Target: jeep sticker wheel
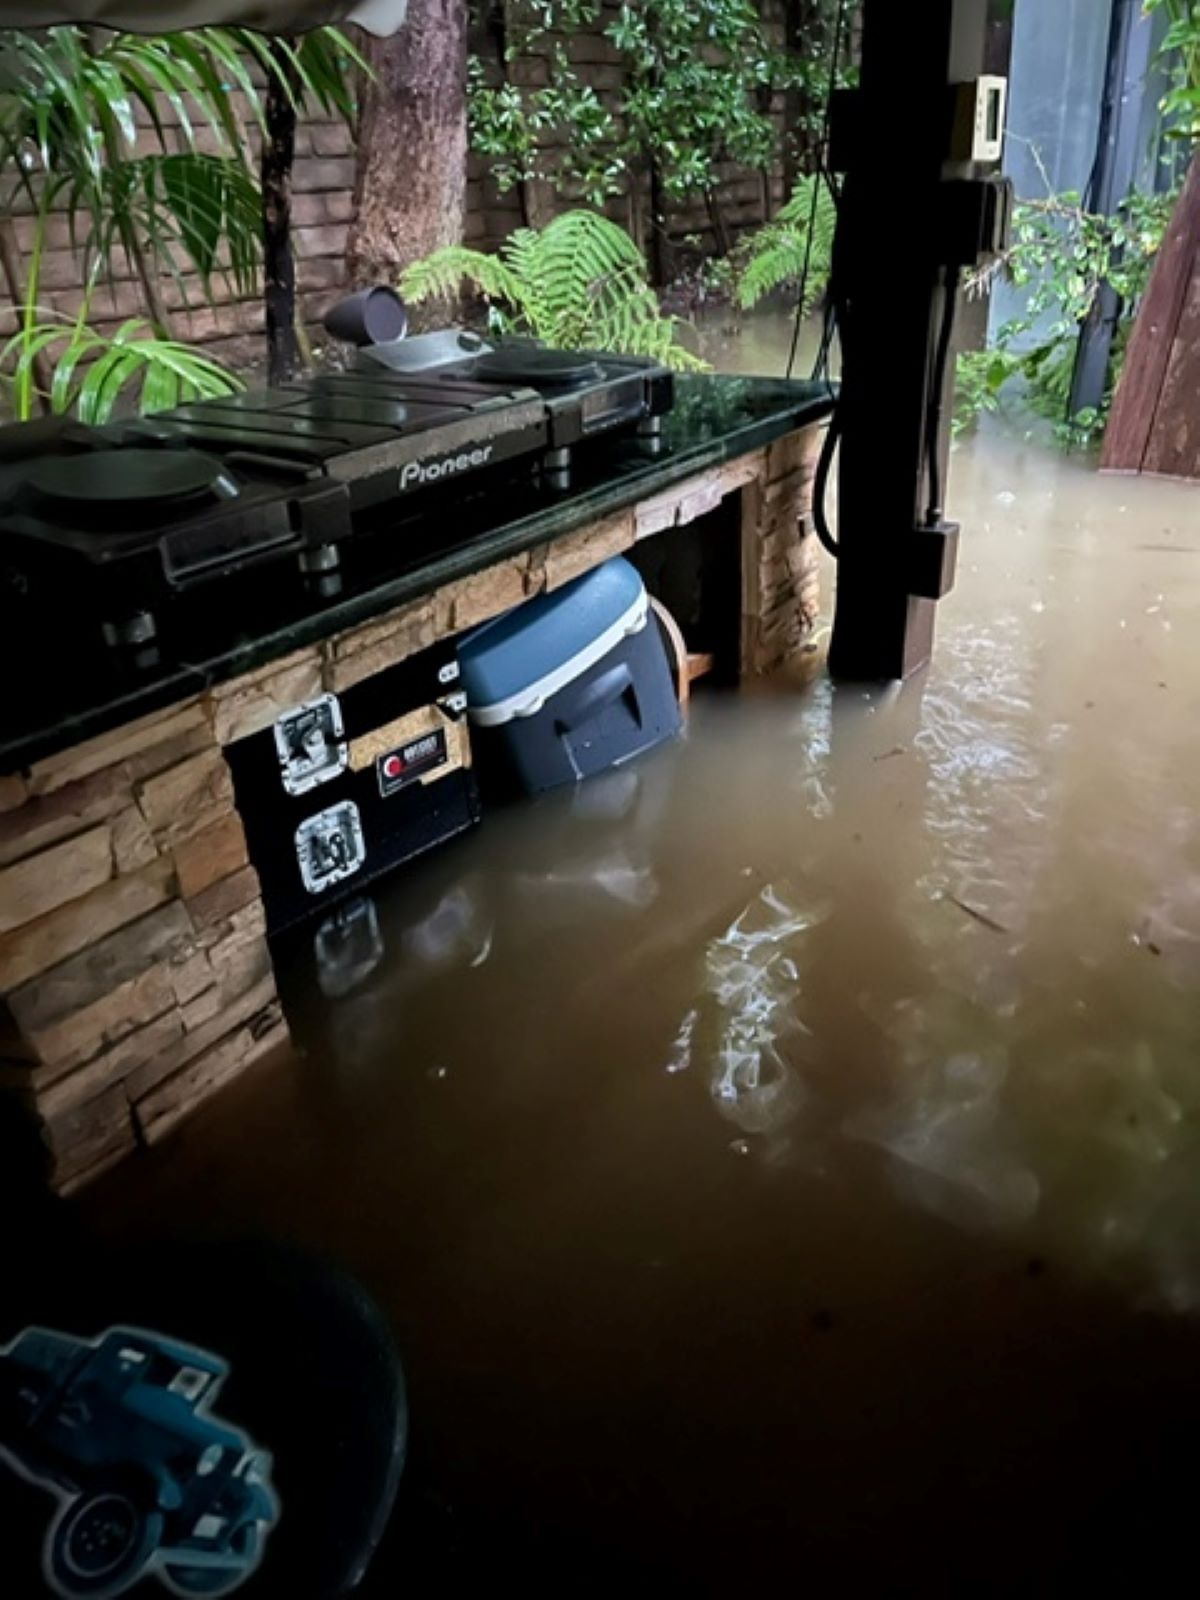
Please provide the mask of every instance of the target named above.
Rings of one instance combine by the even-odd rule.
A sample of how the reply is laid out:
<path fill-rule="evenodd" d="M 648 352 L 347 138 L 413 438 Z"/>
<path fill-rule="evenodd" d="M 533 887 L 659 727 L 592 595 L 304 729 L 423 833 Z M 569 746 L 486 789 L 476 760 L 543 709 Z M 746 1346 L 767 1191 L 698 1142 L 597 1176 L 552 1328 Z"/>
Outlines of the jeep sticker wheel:
<path fill-rule="evenodd" d="M 173 1565 L 164 1568 L 164 1574 L 172 1588 L 180 1595 L 189 1595 L 219 1596 L 231 1594 L 245 1582 L 249 1574 L 245 1569 L 184 1567 Z"/>
<path fill-rule="evenodd" d="M 194 1595 L 217 1596 L 232 1594 L 245 1582 L 257 1565 L 260 1552 L 260 1535 L 257 1523 L 243 1526 L 235 1536 L 233 1548 L 238 1564 L 233 1567 L 192 1567 L 176 1564 L 165 1564 L 162 1575 L 176 1593 L 186 1596 Z"/>
<path fill-rule="evenodd" d="M 58 1592 L 69 1600 L 120 1595 L 137 1580 L 156 1551 L 164 1522 L 159 1512 L 146 1510 L 138 1501 L 122 1491 L 102 1491 L 82 1496 L 67 1506 L 52 1529 L 47 1550 L 48 1576 Z"/>

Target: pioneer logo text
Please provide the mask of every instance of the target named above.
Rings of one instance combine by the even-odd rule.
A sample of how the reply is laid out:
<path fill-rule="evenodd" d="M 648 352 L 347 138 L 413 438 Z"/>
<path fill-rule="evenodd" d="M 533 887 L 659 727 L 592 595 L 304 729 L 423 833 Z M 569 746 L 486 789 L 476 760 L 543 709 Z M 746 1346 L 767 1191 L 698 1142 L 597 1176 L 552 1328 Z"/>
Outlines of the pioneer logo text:
<path fill-rule="evenodd" d="M 415 461 L 407 463 L 402 470 L 400 478 L 400 489 L 405 490 L 418 484 L 422 485 L 484 466 L 491 458 L 494 446 L 488 445 L 450 456 L 425 462 Z"/>

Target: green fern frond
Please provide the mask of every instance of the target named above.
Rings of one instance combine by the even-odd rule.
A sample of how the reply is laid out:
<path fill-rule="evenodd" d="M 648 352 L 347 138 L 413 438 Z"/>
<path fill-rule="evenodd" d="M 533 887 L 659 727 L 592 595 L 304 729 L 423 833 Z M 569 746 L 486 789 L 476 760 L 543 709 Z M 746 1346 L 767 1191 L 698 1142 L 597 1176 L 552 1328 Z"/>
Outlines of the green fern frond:
<path fill-rule="evenodd" d="M 613 221 L 595 212 L 581 210 L 563 213 L 541 230 L 520 228 L 505 241 L 498 258 L 458 247 L 441 250 L 409 268 L 400 281 L 401 292 L 414 301 L 458 292 L 465 282 L 515 310 L 522 329 L 554 348 L 607 350 L 614 353 L 651 356 L 679 370 L 705 370 L 705 365 L 680 342 L 678 320 L 663 314 L 646 276 L 645 262 L 632 238 Z"/>
<path fill-rule="evenodd" d="M 663 314 L 653 292 L 644 281 L 635 282 L 623 277 L 608 281 L 595 304 L 590 335 L 592 346 L 618 353 L 651 357 L 677 370 L 704 371 L 708 365 L 679 342 L 681 325 L 678 319 Z"/>
<path fill-rule="evenodd" d="M 501 244 L 499 254 L 517 276 L 528 283 L 535 276 L 541 248 L 541 235 L 531 227 L 520 227 L 508 236 Z"/>
<path fill-rule="evenodd" d="M 459 293 L 465 283 L 492 299 L 503 301 L 520 314 L 525 310 L 526 292 L 524 282 L 499 258 L 462 246 L 447 246 L 408 267 L 402 275 L 399 287 L 402 295 L 415 304 L 433 298 L 449 298 Z"/>
<path fill-rule="evenodd" d="M 530 332 L 541 337 L 540 331 L 551 318 L 551 310 L 544 297 L 540 267 L 541 237 L 536 230 L 524 227 L 514 231 L 501 246 L 499 255 L 521 290 L 520 308 L 523 320 Z"/>
<path fill-rule="evenodd" d="M 554 219 L 537 237 L 537 247 L 531 258 L 531 274 L 547 324 L 542 335 L 554 343 L 569 344 L 585 340 L 593 303 L 610 282 L 628 285 L 631 279 L 644 284 L 646 267 L 634 242 L 624 230 L 599 213 L 573 210 Z"/>
<path fill-rule="evenodd" d="M 743 310 L 751 309 L 766 296 L 783 285 L 800 279 L 804 269 L 805 242 L 795 235 L 786 232 L 758 242 L 754 255 L 748 260 L 738 279 L 737 294 L 739 304 Z M 820 276 L 819 271 L 814 274 L 810 264 L 810 281 Z"/>
<path fill-rule="evenodd" d="M 750 309 L 766 295 L 786 284 L 807 280 L 804 312 L 810 311 L 824 291 L 830 275 L 837 218 L 836 203 L 824 179 L 817 173 L 799 179 L 790 198 L 774 221 L 762 228 L 746 245 L 738 276 L 737 298 L 742 309 Z"/>

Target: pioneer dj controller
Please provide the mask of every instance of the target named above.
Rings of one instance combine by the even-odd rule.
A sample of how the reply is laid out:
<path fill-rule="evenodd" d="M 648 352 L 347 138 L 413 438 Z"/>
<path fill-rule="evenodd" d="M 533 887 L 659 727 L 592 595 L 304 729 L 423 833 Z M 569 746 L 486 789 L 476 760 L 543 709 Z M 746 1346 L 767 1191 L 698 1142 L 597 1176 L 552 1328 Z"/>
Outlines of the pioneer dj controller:
<path fill-rule="evenodd" d="M 362 348 L 352 369 L 184 405 L 153 417 L 101 427 L 35 424 L 0 429 L 0 564 L 6 602 L 27 591 L 45 598 L 70 591 L 114 643 L 144 646 L 158 633 L 160 612 L 177 596 L 287 561 L 318 594 L 336 595 L 349 541 L 419 527 L 426 547 L 432 533 L 453 540 L 453 506 L 464 491 L 519 475 L 551 494 L 569 486 L 574 453 L 599 451 L 612 435 L 639 438 L 643 449 L 658 450 L 662 418 L 673 405 L 672 374 L 651 360 L 548 350 L 526 339 L 491 344 L 468 333 L 449 330 Z"/>

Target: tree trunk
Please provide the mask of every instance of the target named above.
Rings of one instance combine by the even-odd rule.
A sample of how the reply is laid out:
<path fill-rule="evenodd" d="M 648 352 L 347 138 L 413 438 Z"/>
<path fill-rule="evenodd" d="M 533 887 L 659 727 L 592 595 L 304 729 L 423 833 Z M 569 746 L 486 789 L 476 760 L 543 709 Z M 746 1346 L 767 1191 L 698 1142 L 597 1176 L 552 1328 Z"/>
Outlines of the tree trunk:
<path fill-rule="evenodd" d="M 659 287 L 665 287 L 674 276 L 674 251 L 670 240 L 666 196 L 660 167 L 655 156 L 652 152 L 648 158 L 649 180 L 649 259 L 652 282 Z"/>
<path fill-rule="evenodd" d="M 296 79 L 295 68 L 283 50 L 274 50 L 274 66 L 267 85 L 264 108 L 265 125 L 260 172 L 261 182 L 264 259 L 264 300 L 268 357 L 268 378 L 273 385 L 293 377 L 299 364 L 296 324 L 296 275 L 291 233 L 291 198 L 297 116 L 295 107 Z"/>
<path fill-rule="evenodd" d="M 347 268 L 352 285 L 394 284 L 405 267 L 436 249 L 462 240 L 465 215 L 467 143 L 466 85 L 467 7 L 462 0 L 410 0 L 407 23 L 393 38 L 366 40 L 365 54 L 375 75 L 366 87 L 360 123 L 354 218 L 347 243 Z"/>
<path fill-rule="evenodd" d="M 486 19 L 486 29 L 492 43 L 500 76 L 506 85 L 511 84 L 509 53 L 510 44 L 509 27 L 510 0 L 494 0 L 488 11 Z M 533 219 L 530 201 L 530 180 L 522 177 L 515 185 L 522 225 L 526 227 L 537 226 Z"/>
<path fill-rule="evenodd" d="M 142 290 L 151 321 L 158 336 L 169 339 L 174 337 L 173 323 L 162 289 L 162 280 L 157 263 L 149 258 L 140 240 L 132 232 L 126 240 L 128 254 Z"/>
<path fill-rule="evenodd" d="M 759 173 L 762 215 L 762 221 L 765 225 L 773 219 L 774 211 L 773 182 L 775 171 L 775 161 L 769 158 L 767 165 L 761 169 Z M 757 92 L 757 110 L 765 119 L 769 119 L 774 96 L 770 86 L 762 86 Z M 782 142 L 786 146 L 786 136 Z"/>
<path fill-rule="evenodd" d="M 814 161 L 809 135 L 810 120 L 814 112 L 810 91 L 797 83 L 785 90 L 783 157 L 783 172 L 785 195 L 790 196 L 799 177 L 813 169 Z M 784 49 L 786 56 L 793 60 L 807 58 L 817 61 L 825 41 L 818 11 L 812 0 L 784 0 Z"/>
<path fill-rule="evenodd" d="M 705 191 L 705 202 L 713 232 L 717 255 L 723 258 L 729 255 L 733 246 L 733 238 L 716 190 L 711 188 Z"/>

